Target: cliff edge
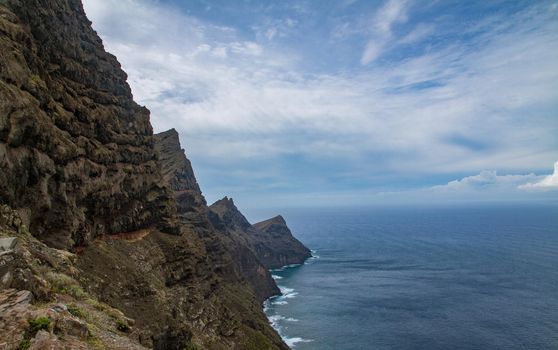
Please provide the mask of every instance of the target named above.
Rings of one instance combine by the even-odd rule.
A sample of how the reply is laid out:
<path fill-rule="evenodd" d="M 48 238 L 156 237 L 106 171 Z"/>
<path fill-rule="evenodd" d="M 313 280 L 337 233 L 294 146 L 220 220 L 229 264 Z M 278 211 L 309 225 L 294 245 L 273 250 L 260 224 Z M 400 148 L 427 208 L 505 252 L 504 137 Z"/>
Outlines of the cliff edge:
<path fill-rule="evenodd" d="M 0 0 L 0 330 L 0 349 L 33 349 L 289 349 L 262 313 L 261 301 L 280 292 L 267 270 L 276 263 L 293 261 L 288 246 L 274 256 L 269 250 L 275 248 L 266 240 L 292 242 L 279 227 L 257 229 L 245 221 L 236 207 L 221 216 L 208 208 L 191 166 L 182 149 L 175 129 L 153 136 L 148 110 L 134 102 L 124 73 L 115 57 L 105 51 L 101 40 L 92 28 L 79 0 Z M 256 248 L 260 241 L 266 246 L 265 254 Z M 240 235 L 232 232 L 250 232 Z"/>

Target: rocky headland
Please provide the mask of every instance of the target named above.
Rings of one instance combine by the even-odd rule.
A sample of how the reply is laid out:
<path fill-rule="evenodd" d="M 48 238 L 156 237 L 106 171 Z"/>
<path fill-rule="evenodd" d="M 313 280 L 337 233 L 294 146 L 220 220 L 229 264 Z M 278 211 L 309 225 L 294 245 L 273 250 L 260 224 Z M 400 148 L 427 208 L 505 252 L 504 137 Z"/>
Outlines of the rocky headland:
<path fill-rule="evenodd" d="M 251 247 L 259 261 L 268 269 L 276 269 L 286 265 L 301 264 L 311 256 L 311 251 L 293 236 L 283 217 L 279 215 L 270 219 L 256 223 L 252 225 L 237 208 L 234 203 L 232 198 L 225 197 L 211 205 L 209 208 L 214 215 L 212 216 L 214 225 L 236 239 L 243 240 L 247 246 Z"/>
<path fill-rule="evenodd" d="M 105 51 L 101 40 L 92 28 L 79 0 L 0 0 L 0 330 L 0 349 L 288 349 L 286 345 L 269 324 L 261 308 L 262 301 L 279 293 L 268 269 L 302 262 L 311 255 L 309 250 L 293 237 L 281 216 L 251 225 L 228 197 L 208 207 L 175 130 L 153 135 L 148 110 L 135 103 L 123 72 L 116 58 Z"/>

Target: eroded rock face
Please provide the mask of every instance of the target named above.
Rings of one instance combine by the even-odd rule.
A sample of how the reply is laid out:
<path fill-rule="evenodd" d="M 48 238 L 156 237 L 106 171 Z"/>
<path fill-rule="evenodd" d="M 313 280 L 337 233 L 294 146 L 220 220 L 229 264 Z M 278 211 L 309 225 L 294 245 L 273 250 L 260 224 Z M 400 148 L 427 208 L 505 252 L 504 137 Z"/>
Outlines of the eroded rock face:
<path fill-rule="evenodd" d="M 207 204 L 198 184 L 190 162 L 185 155 L 184 151 L 181 147 L 178 133 L 173 129 L 154 135 L 155 146 L 158 156 L 160 168 L 164 181 L 170 188 L 173 192 L 177 207 L 178 212 L 182 219 L 182 224 L 192 227 L 201 226 L 207 227 Z"/>
<path fill-rule="evenodd" d="M 279 215 L 273 218 L 252 225 L 256 231 L 253 236 L 254 246 L 258 257 L 267 267 L 272 269 L 281 267 L 286 265 L 297 264 L 301 264 L 311 256 L 311 251 L 293 236 L 283 217 Z"/>
<path fill-rule="evenodd" d="M 242 238 L 253 251 L 260 262 L 268 269 L 275 269 L 286 265 L 302 263 L 311 256 L 310 250 L 294 237 L 282 216 L 277 216 L 273 218 L 251 225 L 234 204 L 233 200 L 226 197 L 211 205 L 209 208 L 214 214 L 212 217 L 215 226 L 220 228 L 231 235 Z"/>
<path fill-rule="evenodd" d="M 86 244 L 99 235 L 131 231 L 155 225 L 165 230 L 176 231 L 173 221 L 173 204 L 168 191 L 161 183 L 149 120 L 149 111 L 134 102 L 124 73 L 114 56 L 105 52 L 101 40 L 92 29 L 79 0 L 9 0 L 0 2 L 0 169 L 0 202 L 9 204 L 20 213 L 24 222 L 34 234 L 52 245 L 65 247 Z"/>
<path fill-rule="evenodd" d="M 216 234 L 216 229 L 224 229 L 224 225 L 235 225 L 241 229 L 251 226 L 240 212 L 230 210 L 226 211 L 224 220 L 216 220 L 214 212 L 208 208 L 197 182 L 190 163 L 180 145 L 178 134 L 175 130 L 171 130 L 155 135 L 156 147 L 159 154 L 159 160 L 164 178 L 174 191 L 177 204 L 178 213 L 184 226 L 190 227 L 204 239 L 206 245 L 209 249 L 208 254 L 214 265 L 222 266 L 222 272 L 230 276 L 236 275 L 247 280 L 250 284 L 257 298 L 260 302 L 280 292 L 267 269 L 262 264 L 251 249 L 249 243 L 242 236 Z M 233 217 L 229 217 L 228 213 L 232 213 Z M 229 272 L 225 272 L 228 268 Z"/>

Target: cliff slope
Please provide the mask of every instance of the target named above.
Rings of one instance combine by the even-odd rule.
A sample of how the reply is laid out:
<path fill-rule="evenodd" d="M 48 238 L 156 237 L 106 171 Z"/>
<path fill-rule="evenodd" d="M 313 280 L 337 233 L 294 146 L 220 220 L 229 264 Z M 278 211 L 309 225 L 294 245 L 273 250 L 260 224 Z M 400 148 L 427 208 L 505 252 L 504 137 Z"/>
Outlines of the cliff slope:
<path fill-rule="evenodd" d="M 227 222 L 208 209 L 189 162 L 181 148 L 176 130 L 153 136 L 148 110 L 134 102 L 124 73 L 115 57 L 105 52 L 101 40 L 92 29 L 79 0 L 0 0 L 0 239 L 0 347 L 107 349 L 173 349 L 196 348 L 219 349 L 288 349 L 270 325 L 260 307 L 264 299 L 279 292 L 269 273 L 266 263 L 261 262 L 251 240 L 243 236 L 230 234 Z"/>
<path fill-rule="evenodd" d="M 287 265 L 302 263 L 311 256 L 310 250 L 294 237 L 282 216 L 277 216 L 273 218 L 251 225 L 248 221 L 235 205 L 232 199 L 225 197 L 211 205 L 209 208 L 214 214 L 213 219 L 214 225 L 230 235 L 244 241 L 252 250 L 260 262 L 268 269 L 275 269 Z"/>

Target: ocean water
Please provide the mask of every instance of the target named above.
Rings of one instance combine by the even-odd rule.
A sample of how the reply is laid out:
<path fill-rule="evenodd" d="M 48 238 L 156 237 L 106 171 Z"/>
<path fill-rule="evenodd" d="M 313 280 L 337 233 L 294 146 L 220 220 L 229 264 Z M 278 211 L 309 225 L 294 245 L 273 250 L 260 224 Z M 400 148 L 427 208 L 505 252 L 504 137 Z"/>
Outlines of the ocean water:
<path fill-rule="evenodd" d="M 382 208 L 327 210 L 292 210 L 284 213 L 294 234 L 315 252 L 316 257 L 301 266 L 272 271 L 284 295 L 265 302 L 265 310 L 271 323 L 295 350 L 402 349 L 479 349 L 558 349 L 558 206 L 496 207 L 485 206 L 453 208 Z"/>

